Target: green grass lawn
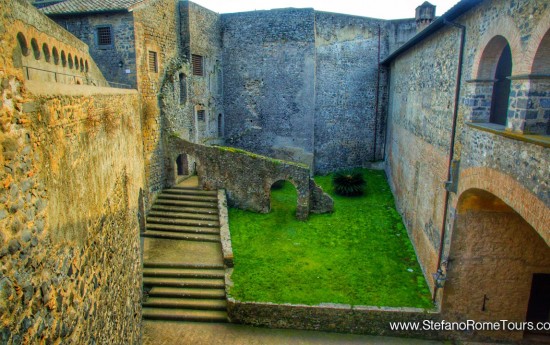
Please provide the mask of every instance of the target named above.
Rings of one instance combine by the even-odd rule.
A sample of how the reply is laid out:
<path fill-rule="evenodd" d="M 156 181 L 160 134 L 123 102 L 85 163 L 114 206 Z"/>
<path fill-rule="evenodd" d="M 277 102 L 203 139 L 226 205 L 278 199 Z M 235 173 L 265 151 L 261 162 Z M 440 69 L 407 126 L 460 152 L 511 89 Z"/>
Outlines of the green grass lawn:
<path fill-rule="evenodd" d="M 234 254 L 235 266 L 232 278 L 234 284 L 229 293 L 238 300 L 264 302 L 304 304 L 336 303 L 356 305 L 432 308 L 430 294 L 400 216 L 395 209 L 394 201 L 383 171 L 363 170 L 367 184 L 365 196 L 356 197 L 343 197 L 333 194 L 331 179 L 332 175 L 316 177 L 316 182 L 334 198 L 335 210 L 333 214 L 311 215 L 306 223 L 295 219 L 296 199 L 296 190 L 288 181 L 281 190 L 272 190 L 272 211 L 268 214 L 259 214 L 232 208 L 229 212 L 230 229 Z"/>

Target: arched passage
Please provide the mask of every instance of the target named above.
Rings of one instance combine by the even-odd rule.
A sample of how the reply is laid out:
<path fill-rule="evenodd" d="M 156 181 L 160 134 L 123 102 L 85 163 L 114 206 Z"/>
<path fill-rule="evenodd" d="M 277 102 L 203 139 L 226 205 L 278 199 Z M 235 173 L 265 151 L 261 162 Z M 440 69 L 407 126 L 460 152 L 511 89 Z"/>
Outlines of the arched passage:
<path fill-rule="evenodd" d="M 297 206 L 297 202 L 298 196 L 297 190 L 293 183 L 287 180 L 278 180 L 271 185 L 270 192 L 270 212 L 275 211 L 288 216 L 292 217 L 296 214 Z"/>
<path fill-rule="evenodd" d="M 536 282 L 543 276 L 542 280 L 550 279 L 550 248 L 535 229 L 510 206 L 490 192 L 476 188 L 466 190 L 459 198 L 447 267 L 447 279 L 443 296 L 442 309 L 445 318 L 454 321 L 472 320 L 481 321 L 492 321 L 507 320 L 515 322 L 533 321 L 542 314 L 528 305 L 531 298 L 538 298 L 537 305 L 541 305 L 544 300 L 538 292 L 531 293 L 533 287 L 543 288 L 544 283 Z M 522 331 L 509 331 L 490 332 L 476 331 L 474 336 L 498 339 L 521 339 L 524 335 Z M 547 318 L 550 312 L 550 303 L 543 307 Z"/>

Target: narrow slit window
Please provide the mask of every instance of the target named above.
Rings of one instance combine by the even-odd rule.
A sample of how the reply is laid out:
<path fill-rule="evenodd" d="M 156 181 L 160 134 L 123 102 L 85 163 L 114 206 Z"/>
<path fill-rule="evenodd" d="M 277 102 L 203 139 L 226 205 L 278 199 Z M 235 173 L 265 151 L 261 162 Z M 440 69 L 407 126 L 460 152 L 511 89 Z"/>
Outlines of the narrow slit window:
<path fill-rule="evenodd" d="M 204 60 L 203 56 L 193 54 L 192 57 L 192 63 L 193 75 L 198 76 L 204 76 Z"/>
<path fill-rule="evenodd" d="M 205 120 L 205 110 L 203 109 L 199 110 L 197 110 L 197 120 L 200 121 L 204 122 Z"/>
<path fill-rule="evenodd" d="M 150 50 L 148 54 L 149 60 L 148 58 L 149 67 L 149 71 L 154 73 L 158 73 L 158 65 L 157 52 L 151 51 Z"/>
<path fill-rule="evenodd" d="M 181 104 L 185 104 L 187 100 L 187 91 L 186 78 L 185 74 L 181 73 L 179 75 L 179 100 L 180 105 Z"/>

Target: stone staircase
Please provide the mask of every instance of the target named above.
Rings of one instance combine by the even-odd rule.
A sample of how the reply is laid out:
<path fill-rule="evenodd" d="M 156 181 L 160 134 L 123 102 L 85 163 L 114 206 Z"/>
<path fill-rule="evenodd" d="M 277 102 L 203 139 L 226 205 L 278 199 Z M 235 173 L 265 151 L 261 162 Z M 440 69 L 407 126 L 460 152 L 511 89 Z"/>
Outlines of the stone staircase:
<path fill-rule="evenodd" d="M 217 192 L 200 190 L 196 187 L 185 187 L 177 186 L 163 191 L 156 201 L 147 217 L 146 231 L 142 235 L 144 239 L 144 257 L 143 280 L 144 290 L 143 319 L 212 322 L 227 322 L 223 262 L 221 252 Z"/>

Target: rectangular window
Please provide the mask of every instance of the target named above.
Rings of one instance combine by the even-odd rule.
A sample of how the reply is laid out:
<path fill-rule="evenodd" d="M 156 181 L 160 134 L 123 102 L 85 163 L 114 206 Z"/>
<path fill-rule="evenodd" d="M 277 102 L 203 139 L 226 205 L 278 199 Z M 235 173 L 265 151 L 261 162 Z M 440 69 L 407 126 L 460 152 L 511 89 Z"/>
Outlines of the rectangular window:
<path fill-rule="evenodd" d="M 154 73 L 158 73 L 158 69 L 157 52 L 151 51 L 149 51 L 148 54 L 148 63 L 149 71 Z"/>
<path fill-rule="evenodd" d="M 192 57 L 192 63 L 193 75 L 198 76 L 202 76 L 204 75 L 204 71 L 203 60 L 204 62 L 203 56 L 193 54 Z"/>
<path fill-rule="evenodd" d="M 113 46 L 113 42 L 112 27 L 110 26 L 102 26 L 96 28 L 96 35 L 97 45 L 101 48 L 105 48 Z"/>
<path fill-rule="evenodd" d="M 200 121 L 204 122 L 205 120 L 205 110 L 201 109 L 202 110 L 197 110 L 197 117 L 198 121 Z"/>

